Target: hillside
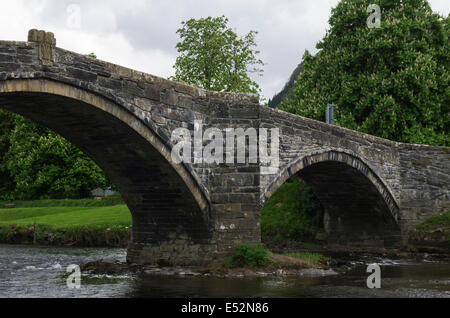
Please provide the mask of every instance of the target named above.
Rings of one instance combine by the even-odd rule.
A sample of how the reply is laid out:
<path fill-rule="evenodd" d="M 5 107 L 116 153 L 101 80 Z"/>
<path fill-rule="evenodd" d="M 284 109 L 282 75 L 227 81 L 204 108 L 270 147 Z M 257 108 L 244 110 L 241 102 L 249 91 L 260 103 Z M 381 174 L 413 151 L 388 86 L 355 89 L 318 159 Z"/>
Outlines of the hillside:
<path fill-rule="evenodd" d="M 285 85 L 281 92 L 277 94 L 271 99 L 270 99 L 268 103 L 269 107 L 274 108 L 278 108 L 278 107 L 287 94 L 289 94 L 300 74 L 304 72 L 304 68 L 303 61 L 302 63 L 298 65 L 291 75 L 289 80 Z"/>

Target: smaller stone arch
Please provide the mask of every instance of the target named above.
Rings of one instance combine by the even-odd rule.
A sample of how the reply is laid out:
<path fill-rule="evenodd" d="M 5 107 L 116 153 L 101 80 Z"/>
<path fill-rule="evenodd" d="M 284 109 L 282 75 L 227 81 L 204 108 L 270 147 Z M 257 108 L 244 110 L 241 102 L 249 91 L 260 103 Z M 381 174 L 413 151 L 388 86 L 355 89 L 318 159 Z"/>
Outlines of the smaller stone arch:
<path fill-rule="evenodd" d="M 279 175 L 277 179 L 268 186 L 261 199 L 263 205 L 282 184 L 294 175 L 298 174 L 310 186 L 325 208 L 325 227 L 329 237 L 334 237 L 336 242 L 366 240 L 375 237 L 393 242 L 397 241 L 400 237 L 398 222 L 399 208 L 391 192 L 370 166 L 354 154 L 332 150 L 309 154 L 294 161 Z"/>

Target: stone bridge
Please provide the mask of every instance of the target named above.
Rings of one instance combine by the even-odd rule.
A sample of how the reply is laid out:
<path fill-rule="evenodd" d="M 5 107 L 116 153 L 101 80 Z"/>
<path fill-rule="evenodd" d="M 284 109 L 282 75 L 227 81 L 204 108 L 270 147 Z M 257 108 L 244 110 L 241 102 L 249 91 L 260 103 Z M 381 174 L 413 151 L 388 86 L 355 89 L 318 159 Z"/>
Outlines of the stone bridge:
<path fill-rule="evenodd" d="M 376 240 L 387 245 L 407 240 L 408 228 L 429 218 L 449 211 L 450 156 L 448 148 L 398 143 L 260 106 L 258 96 L 207 91 L 167 80 L 57 48 L 53 34 L 31 29 L 27 43 L 0 41 L 0 107 L 20 114 L 57 132 L 77 146 L 100 166 L 119 190 L 132 213 L 132 241 L 128 250 L 128 260 L 135 263 L 160 264 L 200 264 L 228 254 L 235 245 L 245 242 L 260 242 L 260 211 L 272 194 L 291 176 L 298 174 L 312 187 L 325 209 L 325 225 L 329 243 L 367 242 Z M 194 123 L 200 119 L 205 128 L 280 128 L 280 170 L 271 175 L 261 173 L 262 165 L 251 163 L 231 165 L 223 164 L 185 164 L 172 160 L 172 132 L 179 127 L 194 131 Z"/>

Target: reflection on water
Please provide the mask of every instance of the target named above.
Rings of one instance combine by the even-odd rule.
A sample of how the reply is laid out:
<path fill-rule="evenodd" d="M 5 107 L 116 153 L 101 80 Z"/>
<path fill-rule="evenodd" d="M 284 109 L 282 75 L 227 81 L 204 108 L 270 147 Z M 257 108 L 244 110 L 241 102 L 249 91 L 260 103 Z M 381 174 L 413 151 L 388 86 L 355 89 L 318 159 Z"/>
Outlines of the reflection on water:
<path fill-rule="evenodd" d="M 352 270 L 342 275 L 324 277 L 278 278 L 224 279 L 208 277 L 194 278 L 142 276 L 132 274 L 112 280 L 107 279 L 97 283 L 82 284 L 81 290 L 72 290 L 67 288 L 63 275 L 67 267 L 72 264 L 81 264 L 99 259 L 125 261 L 126 253 L 125 249 L 31 247 L 0 245 L 0 297 L 141 297 L 299 297 L 450 297 L 450 264 L 448 260 L 439 262 L 408 260 L 368 259 L 358 260 Z M 371 290 L 366 287 L 366 280 L 369 274 L 366 273 L 367 264 L 375 262 L 380 263 L 382 271 L 382 289 Z"/>

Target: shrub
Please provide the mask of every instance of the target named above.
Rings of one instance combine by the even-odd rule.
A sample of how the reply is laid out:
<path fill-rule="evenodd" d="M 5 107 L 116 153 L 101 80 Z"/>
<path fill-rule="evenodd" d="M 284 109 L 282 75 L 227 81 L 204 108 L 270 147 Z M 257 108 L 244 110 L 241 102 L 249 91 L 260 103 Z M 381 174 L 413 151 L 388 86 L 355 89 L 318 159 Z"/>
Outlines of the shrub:
<path fill-rule="evenodd" d="M 272 262 L 269 256 L 270 255 L 270 251 L 260 245 L 243 244 L 238 246 L 237 246 L 234 254 L 229 262 L 231 267 L 253 266 L 251 267 L 266 266 Z"/>

